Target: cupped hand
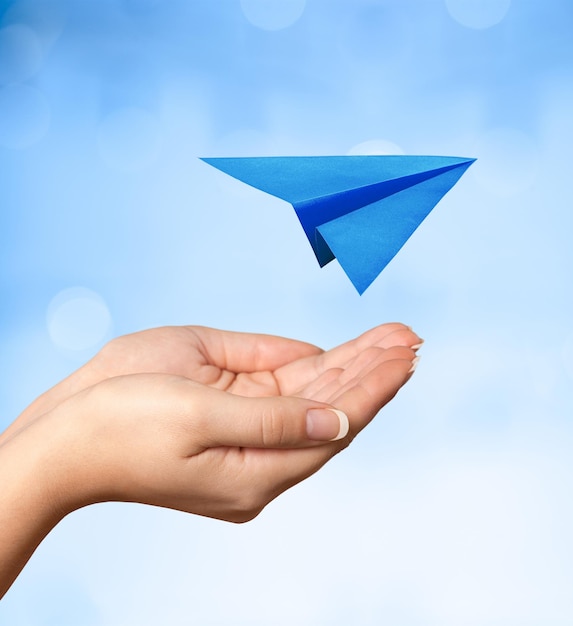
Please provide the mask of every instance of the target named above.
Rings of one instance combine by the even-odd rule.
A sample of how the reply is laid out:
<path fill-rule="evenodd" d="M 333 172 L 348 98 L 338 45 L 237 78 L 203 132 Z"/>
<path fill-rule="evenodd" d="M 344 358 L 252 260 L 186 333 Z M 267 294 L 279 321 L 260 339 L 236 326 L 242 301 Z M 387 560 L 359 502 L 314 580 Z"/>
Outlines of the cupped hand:
<path fill-rule="evenodd" d="M 140 332 L 113 340 L 90 362 L 38 399 L 20 418 L 19 429 L 38 420 L 37 433 L 57 418 L 57 426 L 49 429 L 72 437 L 65 447 L 72 452 L 67 459 L 74 467 L 65 471 L 70 480 L 88 473 L 79 483 L 60 490 L 64 494 L 72 494 L 69 510 L 93 501 L 112 499 L 146 502 L 234 521 L 250 519 L 281 492 L 312 474 L 353 439 L 410 377 L 415 365 L 420 338 L 403 324 L 385 324 L 326 352 L 311 344 L 273 336 L 231 332 L 199 327 L 167 327 Z M 316 408 L 334 408 L 348 416 L 342 439 L 332 421 L 325 427 L 324 417 L 335 413 L 307 413 Z"/>
<path fill-rule="evenodd" d="M 73 433 L 74 443 L 66 444 L 77 464 L 68 475 L 70 480 L 98 468 L 96 473 L 82 479 L 81 485 L 92 485 L 89 490 L 77 485 L 62 491 L 73 496 L 68 506 L 69 510 L 88 502 L 108 499 L 135 500 L 237 521 L 251 518 L 281 492 L 315 472 L 359 433 L 410 377 L 420 337 L 401 323 L 381 325 L 327 352 L 307 343 L 273 336 L 231 332 L 191 326 L 153 329 L 114 339 L 87 364 L 39 398 L 19 419 L 19 429 L 51 412 L 58 416 L 57 432 Z M 313 420 L 308 418 L 310 408 L 335 408 L 348 416 L 349 428 L 342 439 L 325 443 L 325 439 L 336 438 L 336 428 L 320 425 L 311 433 Z M 62 417 L 78 426 L 69 430 L 62 426 Z"/>
<path fill-rule="evenodd" d="M 277 495 L 315 472 L 354 438 L 410 377 L 417 363 L 416 351 L 422 341 L 407 326 L 387 323 L 325 353 L 314 345 L 277 337 L 220 331 L 199 327 L 170 327 L 141 332 L 114 340 L 87 364 L 37 399 L 0 438 L 0 594 L 1 598 L 42 539 L 69 512 L 92 503 L 110 500 L 141 502 L 241 523 L 253 518 Z"/>
<path fill-rule="evenodd" d="M 45 430 L 44 439 L 50 431 L 64 433 L 58 448 L 69 450 L 54 498 L 67 511 L 95 502 L 111 500 L 142 502 L 236 522 L 243 522 L 253 518 L 276 496 L 315 472 L 350 441 L 395 394 L 411 375 L 416 353 L 408 346 L 393 345 L 387 348 L 371 347 L 350 352 L 347 345 L 339 353 L 310 356 L 281 367 L 292 370 L 261 383 L 260 376 L 244 385 L 243 390 L 255 390 L 253 395 L 236 394 L 171 374 L 132 374 L 109 378 L 73 396 L 32 426 Z M 268 392 L 282 385 L 298 387 L 299 394 L 271 396 Z M 328 368 L 330 362 L 346 365 Z M 319 433 L 313 432 L 318 419 Z M 309 381 L 308 367 L 314 369 Z M 71 419 L 81 414 L 82 420 Z"/>
<path fill-rule="evenodd" d="M 394 347 L 418 347 L 421 340 L 410 328 L 398 323 L 388 323 L 377 327 L 352 340 L 326 352 L 312 344 L 276 336 L 226 331 L 197 326 L 164 327 L 147 330 L 116 338 L 110 342 L 91 360 L 75 372 L 35 400 L 0 437 L 0 441 L 73 395 L 104 380 L 118 376 L 145 373 L 169 374 L 178 376 L 235 394 L 253 397 L 278 396 L 325 397 L 337 384 L 343 384 L 361 367 L 375 366 L 378 361 L 385 358 L 384 351 Z"/>

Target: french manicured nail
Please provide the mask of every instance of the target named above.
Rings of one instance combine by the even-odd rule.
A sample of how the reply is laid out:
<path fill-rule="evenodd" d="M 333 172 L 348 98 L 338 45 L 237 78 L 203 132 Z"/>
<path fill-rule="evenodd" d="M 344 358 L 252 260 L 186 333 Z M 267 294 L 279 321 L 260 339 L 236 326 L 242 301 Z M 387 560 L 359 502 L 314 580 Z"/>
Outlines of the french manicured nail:
<path fill-rule="evenodd" d="M 307 412 L 306 423 L 306 428 L 309 439 L 317 441 L 336 441 L 346 436 L 349 431 L 349 420 L 345 413 L 339 410 L 333 409 L 311 409 Z"/>
<path fill-rule="evenodd" d="M 424 345 L 424 341 L 423 339 L 419 339 L 421 340 L 417 343 L 411 346 L 412 351 L 413 350 L 417 350 L 422 347 L 423 343 Z"/>
<path fill-rule="evenodd" d="M 416 356 L 412 361 L 412 364 L 410 369 L 408 372 L 408 373 L 412 373 L 415 371 L 418 364 L 420 360 L 420 356 Z"/>

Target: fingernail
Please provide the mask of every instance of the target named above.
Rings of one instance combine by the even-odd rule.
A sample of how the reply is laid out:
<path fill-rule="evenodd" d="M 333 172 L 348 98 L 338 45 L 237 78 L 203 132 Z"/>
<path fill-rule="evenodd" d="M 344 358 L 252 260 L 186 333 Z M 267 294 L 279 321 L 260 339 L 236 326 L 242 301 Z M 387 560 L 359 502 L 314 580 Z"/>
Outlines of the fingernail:
<path fill-rule="evenodd" d="M 419 343 L 412 345 L 411 348 L 413 350 L 417 350 L 422 347 L 423 343 L 424 345 L 424 340 L 422 339 L 420 339 Z"/>
<path fill-rule="evenodd" d="M 333 409 L 310 409 L 307 413 L 306 425 L 307 435 L 311 440 L 320 441 L 336 441 L 341 439 L 347 435 L 349 431 L 349 420 L 345 413 L 339 410 Z"/>
<path fill-rule="evenodd" d="M 420 356 L 416 356 L 412 361 L 412 363 L 411 367 L 408 372 L 409 373 L 413 373 L 416 369 L 421 357 Z"/>

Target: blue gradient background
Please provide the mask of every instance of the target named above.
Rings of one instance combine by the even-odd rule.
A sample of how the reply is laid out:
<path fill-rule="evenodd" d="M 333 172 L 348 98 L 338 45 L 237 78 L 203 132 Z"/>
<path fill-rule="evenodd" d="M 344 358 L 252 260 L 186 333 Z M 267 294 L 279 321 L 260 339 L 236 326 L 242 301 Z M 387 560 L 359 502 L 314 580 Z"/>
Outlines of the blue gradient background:
<path fill-rule="evenodd" d="M 320 474 L 281 497 L 250 525 L 236 526 L 139 505 L 102 505 L 73 513 L 48 537 L 0 606 L 0 624 L 8 626 L 96 626 L 217 624 L 563 626 L 573 623 L 573 427 L 573 275 L 571 167 L 573 136 L 573 7 L 567 0 L 218 0 L 32 0 L 16 2 L 0 1 L 0 426 L 5 426 L 36 396 L 80 365 L 112 336 L 152 326 L 189 323 L 294 336 L 328 348 L 386 320 L 409 322 L 427 340 L 413 381 L 356 442 Z M 335 262 L 320 270 L 289 205 L 228 178 L 198 160 L 198 156 L 298 155 L 401 152 L 479 158 L 361 298 Z"/>

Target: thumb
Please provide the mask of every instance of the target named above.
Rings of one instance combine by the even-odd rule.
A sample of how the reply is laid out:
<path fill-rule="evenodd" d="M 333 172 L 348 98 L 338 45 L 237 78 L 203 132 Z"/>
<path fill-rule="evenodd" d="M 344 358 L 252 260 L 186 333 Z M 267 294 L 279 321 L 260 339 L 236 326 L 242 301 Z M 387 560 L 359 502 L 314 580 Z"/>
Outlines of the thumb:
<path fill-rule="evenodd" d="M 320 443 L 337 441 L 346 437 L 349 431 L 349 420 L 345 413 L 322 403 L 295 397 L 276 397 L 254 398 L 234 395 L 227 392 L 212 390 L 205 399 L 208 404 L 201 413 L 208 418 L 201 423 L 201 436 L 210 442 L 211 446 L 225 446 L 259 448 L 291 448 L 304 447 Z"/>

